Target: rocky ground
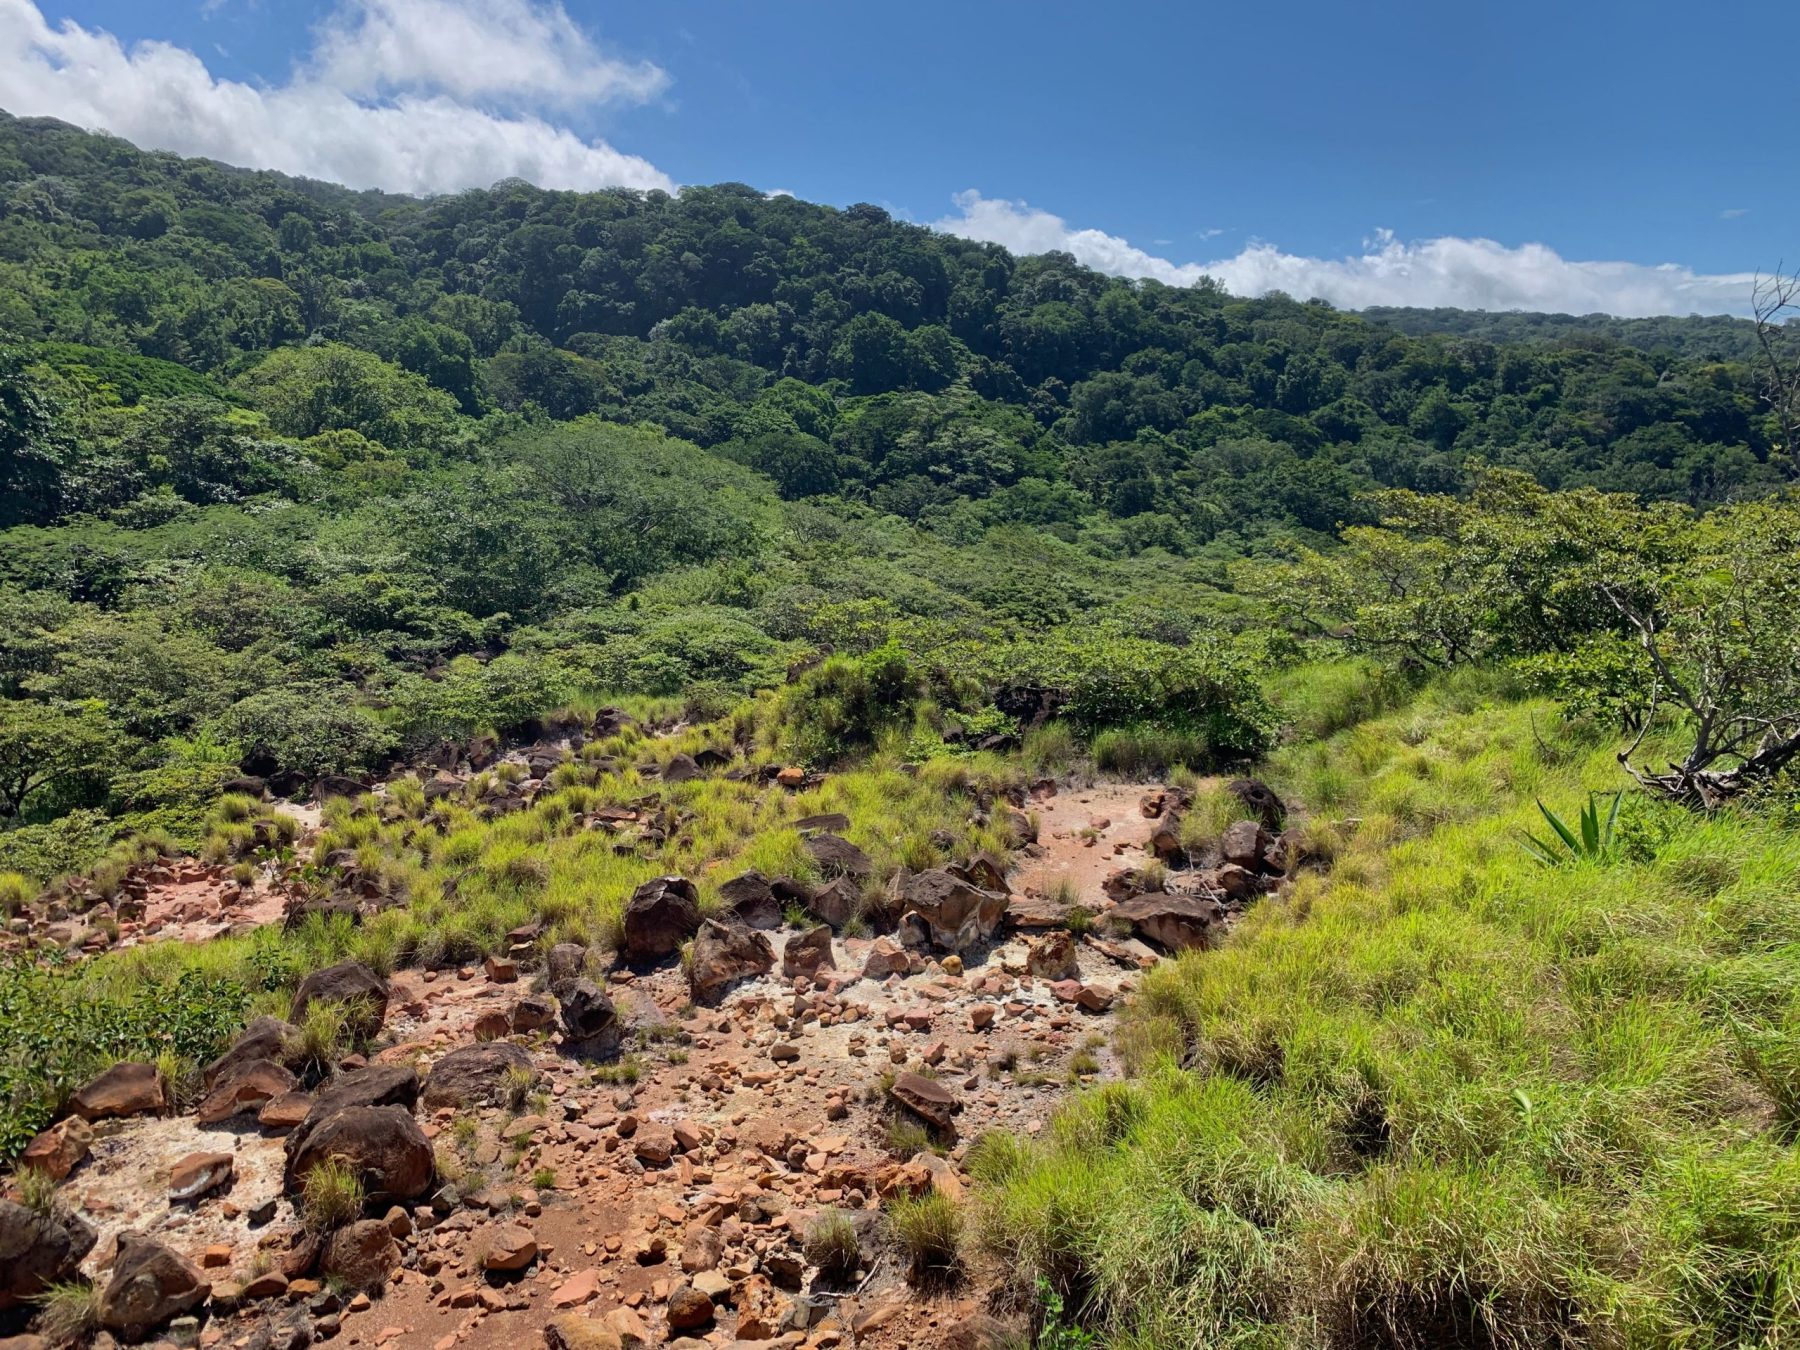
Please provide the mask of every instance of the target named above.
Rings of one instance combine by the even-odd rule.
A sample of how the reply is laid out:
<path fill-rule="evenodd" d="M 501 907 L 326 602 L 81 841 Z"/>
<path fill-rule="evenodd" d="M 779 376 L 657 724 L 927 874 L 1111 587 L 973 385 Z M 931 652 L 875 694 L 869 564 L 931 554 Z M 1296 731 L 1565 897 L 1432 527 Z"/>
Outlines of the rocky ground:
<path fill-rule="evenodd" d="M 1281 844 L 1253 825 L 1210 873 L 1188 873 L 1174 893 L 1142 893 L 1143 868 L 1169 853 L 1181 797 L 1149 784 L 1071 789 L 1041 784 L 1029 804 L 1038 833 L 1007 877 L 988 859 L 909 878 L 898 930 L 870 938 L 789 927 L 759 878 L 729 891 L 734 911 L 703 921 L 690 885 L 676 878 L 643 887 L 628 908 L 620 960 L 557 946 L 533 969 L 497 957 L 478 969 L 399 972 L 388 982 L 349 964 L 309 977 L 294 1004 L 333 997 L 372 1019 L 373 1047 L 309 1086 L 280 1061 L 293 1028 L 262 1018 L 208 1073 L 205 1099 L 175 1112 L 151 1067 L 120 1065 L 76 1095 L 73 1113 L 34 1143 L 24 1163 L 59 1178 L 56 1220 L 10 1205 L 0 1219 L 0 1304 L 33 1275 L 8 1268 L 7 1226 L 28 1229 L 45 1270 L 95 1279 L 107 1338 L 279 1350 L 325 1341 L 411 1350 L 521 1346 L 952 1346 L 984 1344 L 993 1271 L 917 1288 L 880 1222 L 883 1200 L 935 1190 L 961 1197 L 968 1144 L 990 1129 L 1035 1134 L 1074 1087 L 1113 1074 L 1111 1024 L 1140 971 L 1168 950 L 1204 942 L 1231 906 L 1231 867 L 1269 887 Z M 215 870 L 178 862 L 142 887 L 113 941 L 199 940 L 238 925 L 280 921 L 282 897 L 264 881 L 242 887 Z M 324 1232 L 302 1219 L 300 1180 L 322 1158 L 352 1159 L 369 1184 L 365 1216 Z M 858 1235 L 852 1270 L 823 1271 L 805 1241 L 823 1214 L 844 1213 Z M 1110 924 L 1070 923 L 1071 898 Z"/>

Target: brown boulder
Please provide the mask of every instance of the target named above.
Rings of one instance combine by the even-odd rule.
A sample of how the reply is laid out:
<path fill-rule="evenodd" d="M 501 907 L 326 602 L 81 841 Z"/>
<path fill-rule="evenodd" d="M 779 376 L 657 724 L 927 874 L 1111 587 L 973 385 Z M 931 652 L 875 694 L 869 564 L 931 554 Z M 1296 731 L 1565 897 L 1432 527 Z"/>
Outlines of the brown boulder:
<path fill-rule="evenodd" d="M 300 1083 L 294 1074 L 280 1064 L 268 1059 L 238 1060 L 227 1067 L 198 1107 L 197 1118 L 200 1124 L 216 1124 L 244 1112 L 258 1110 L 270 1101 L 296 1089 Z"/>
<path fill-rule="evenodd" d="M 910 878 L 904 890 L 905 908 L 919 914 L 928 924 L 933 942 L 954 951 L 961 951 L 992 938 L 1008 908 L 1008 897 L 1002 892 L 980 888 L 944 869 L 932 869 Z"/>
<path fill-rule="evenodd" d="M 385 1286 L 392 1272 L 401 1265 L 402 1256 L 388 1223 L 382 1220 L 365 1219 L 355 1221 L 332 1233 L 324 1245 L 319 1267 L 322 1274 L 358 1290 L 374 1290 Z"/>
<path fill-rule="evenodd" d="M 637 888 L 626 904 L 622 918 L 623 936 L 622 949 L 626 960 L 641 962 L 657 960 L 673 954 L 698 930 L 701 920 L 697 892 L 692 882 L 677 876 L 665 876 L 646 882 Z"/>
<path fill-rule="evenodd" d="M 93 1127 L 79 1116 L 70 1116 L 36 1136 L 26 1148 L 18 1160 L 18 1170 L 37 1169 L 58 1182 L 65 1179 L 79 1163 L 89 1155 L 94 1135 Z"/>
<path fill-rule="evenodd" d="M 617 1046 L 621 1037 L 621 1030 L 615 1007 L 605 992 L 591 981 L 583 978 L 564 986 L 559 992 L 560 1012 L 565 1040 L 577 1044 L 592 1053 L 602 1053 Z"/>
<path fill-rule="evenodd" d="M 312 1168 L 333 1158 L 345 1162 L 360 1175 L 368 1197 L 404 1202 L 427 1192 L 435 1175 L 432 1147 L 408 1109 L 396 1106 L 355 1106 L 340 1109 L 315 1122 L 310 1115 L 307 1123 L 289 1137 L 285 1185 L 290 1192 L 296 1192 Z"/>
<path fill-rule="evenodd" d="M 671 1330 L 682 1331 L 693 1330 L 709 1325 L 714 1317 L 714 1305 L 711 1298 L 688 1284 L 683 1284 L 674 1289 L 668 1297 L 667 1318 Z"/>
<path fill-rule="evenodd" d="M 1215 928 L 1223 921 L 1223 913 L 1216 902 L 1179 894 L 1146 895 L 1117 906 L 1111 912 L 1111 917 L 1130 923 L 1142 937 L 1170 951 L 1211 946 Z"/>
<path fill-rule="evenodd" d="M 1185 847 L 1181 840 L 1181 830 L 1182 818 L 1172 806 L 1160 819 L 1152 829 L 1148 842 L 1149 847 L 1158 859 L 1167 862 L 1185 858 Z"/>
<path fill-rule="evenodd" d="M 1235 779 L 1227 785 L 1227 789 L 1243 806 L 1254 814 L 1266 830 L 1272 833 L 1280 829 L 1286 814 L 1286 809 L 1280 798 L 1266 783 L 1254 778 Z"/>
<path fill-rule="evenodd" d="M 862 897 L 857 884 L 847 877 L 838 877 L 813 893 L 805 904 L 810 913 L 835 929 L 840 929 L 856 915 Z"/>
<path fill-rule="evenodd" d="M 195 1266 L 166 1247 L 142 1235 L 129 1232 L 120 1234 L 112 1273 L 99 1302 L 99 1316 L 102 1327 L 127 1341 L 141 1340 L 148 1332 L 200 1306 L 210 1294 L 210 1285 Z"/>
<path fill-rule="evenodd" d="M 122 1062 L 107 1070 L 80 1088 L 70 1100 L 70 1110 L 87 1121 L 162 1112 L 167 1106 L 162 1082 L 155 1065 L 138 1062 Z"/>
<path fill-rule="evenodd" d="M 832 931 L 829 925 L 822 924 L 806 932 L 795 935 L 788 940 L 783 950 L 782 967 L 784 976 L 791 978 L 798 976 L 814 977 L 820 969 L 835 969 L 832 951 Z"/>
<path fill-rule="evenodd" d="M 1228 825 L 1221 836 L 1220 855 L 1225 862 L 1253 871 L 1260 869 L 1263 853 L 1270 840 L 1262 825 L 1256 820 L 1239 820 Z"/>
<path fill-rule="evenodd" d="M 0 1198 L 0 1310 L 12 1309 L 42 1293 L 48 1286 L 71 1279 L 96 1242 L 96 1233 L 77 1217 L 59 1212 L 46 1213 Z"/>
<path fill-rule="evenodd" d="M 254 1019 L 221 1056 L 205 1068 L 203 1082 L 210 1089 L 240 1065 L 261 1061 L 285 1061 L 287 1043 L 296 1030 L 291 1024 L 276 1017 L 264 1015 Z"/>
<path fill-rule="evenodd" d="M 307 1008 L 315 1001 L 332 1001 L 344 1005 L 352 1033 L 368 1039 L 378 1033 L 385 1019 L 388 1001 L 388 985 L 369 968 L 351 959 L 307 975 L 297 988 L 288 1019 L 295 1024 L 302 1022 Z"/>
<path fill-rule="evenodd" d="M 897 940 L 884 935 L 873 942 L 865 960 L 863 974 L 865 978 L 881 980 L 895 974 L 907 975 L 911 968 L 911 958 Z"/>
<path fill-rule="evenodd" d="M 235 1177 L 235 1160 L 233 1154 L 221 1152 L 197 1152 L 185 1156 L 174 1164 L 170 1172 L 169 1199 L 172 1204 L 195 1201 L 215 1190 L 229 1186 Z"/>
<path fill-rule="evenodd" d="M 529 994 L 517 1000 L 507 1017 L 512 1031 L 516 1033 L 527 1033 L 545 1028 L 555 1024 L 557 1008 L 551 999 L 541 994 Z"/>
<path fill-rule="evenodd" d="M 534 1084 L 538 1076 L 527 1051 L 510 1041 L 490 1041 L 460 1048 L 445 1055 L 432 1066 L 423 1084 L 422 1101 L 427 1110 L 448 1107 L 462 1109 L 483 1105 L 503 1105 L 510 1075 L 528 1075 Z"/>
<path fill-rule="evenodd" d="M 487 1238 L 486 1249 L 482 1257 L 483 1268 L 490 1271 L 509 1273 L 520 1271 L 531 1265 L 538 1255 L 538 1247 L 532 1234 L 521 1226 L 508 1224 L 492 1230 Z"/>
<path fill-rule="evenodd" d="M 873 862 L 864 851 L 849 841 L 836 834 L 820 833 L 805 838 L 803 847 L 827 877 L 847 877 L 859 881 L 868 877 L 873 869 Z"/>
<path fill-rule="evenodd" d="M 547 1350 L 625 1350 L 625 1344 L 616 1332 L 603 1322 L 582 1313 L 567 1313 L 553 1319 L 544 1327 L 544 1337 Z"/>
<path fill-rule="evenodd" d="M 774 949 L 768 938 L 761 933 L 740 924 L 729 924 L 710 919 L 703 922 L 693 942 L 689 975 L 690 986 L 696 1003 L 707 1004 L 715 1002 L 732 986 L 742 980 L 765 974 L 774 966 Z"/>
<path fill-rule="evenodd" d="M 889 1096 L 893 1101 L 919 1117 L 944 1136 L 954 1137 L 955 1131 L 953 1116 L 959 1105 L 954 1095 L 937 1080 L 912 1073 L 902 1073 L 890 1089 Z"/>
<path fill-rule="evenodd" d="M 1076 978 L 1078 974 L 1077 948 L 1074 938 L 1066 929 L 1053 930 L 1030 944 L 1026 959 L 1027 970 L 1033 977 L 1053 981 L 1058 981 Z"/>
<path fill-rule="evenodd" d="M 758 929 L 773 929 L 780 926 L 783 916 L 782 905 L 773 892 L 768 879 L 759 872 L 751 871 L 724 883 L 719 890 L 720 898 L 727 911 L 733 914 L 747 926 Z"/>

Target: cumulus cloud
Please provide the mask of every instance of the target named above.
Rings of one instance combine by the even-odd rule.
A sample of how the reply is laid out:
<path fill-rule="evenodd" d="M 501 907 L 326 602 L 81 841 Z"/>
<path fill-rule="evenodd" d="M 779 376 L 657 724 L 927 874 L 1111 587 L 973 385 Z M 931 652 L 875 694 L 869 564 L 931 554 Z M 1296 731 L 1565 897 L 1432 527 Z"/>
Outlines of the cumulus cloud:
<path fill-rule="evenodd" d="M 1747 312 L 1753 274 L 1701 274 L 1681 265 L 1568 260 L 1541 243 L 1510 247 L 1488 239 L 1447 237 L 1406 242 L 1383 230 L 1365 244 L 1363 253 L 1338 259 L 1292 255 L 1269 243 L 1251 243 L 1230 259 L 1180 264 L 1147 252 L 1103 231 L 1071 228 L 1064 219 L 1020 201 L 987 198 L 968 190 L 954 199 L 960 213 L 937 221 L 935 228 L 971 239 L 998 243 L 1023 254 L 1059 250 L 1102 272 L 1185 286 L 1209 276 L 1235 295 L 1254 296 L 1278 290 L 1301 299 L 1320 298 L 1347 309 L 1381 305 L 1610 314 L 1628 317 Z"/>
<path fill-rule="evenodd" d="M 530 109 L 537 103 L 648 99 L 665 86 L 668 78 L 656 67 L 613 60 L 600 53 L 558 4 L 525 0 L 347 0 L 324 21 L 313 51 L 282 85 L 267 87 L 215 78 L 197 54 L 169 43 L 150 41 L 127 48 L 112 34 L 67 21 L 52 27 L 32 0 L 0 0 L 0 102 L 15 115 L 46 115 L 119 135 L 141 145 L 367 187 L 422 193 L 452 191 L 515 176 L 554 188 L 631 187 L 673 189 L 672 180 L 644 159 L 553 124 Z"/>

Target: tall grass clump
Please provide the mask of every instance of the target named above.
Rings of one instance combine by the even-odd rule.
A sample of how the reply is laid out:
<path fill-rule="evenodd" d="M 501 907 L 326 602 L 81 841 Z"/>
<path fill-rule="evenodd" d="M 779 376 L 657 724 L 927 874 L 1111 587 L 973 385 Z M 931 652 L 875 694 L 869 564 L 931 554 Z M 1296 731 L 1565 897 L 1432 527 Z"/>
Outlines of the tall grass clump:
<path fill-rule="evenodd" d="M 974 1230 L 1024 1303 L 1042 1303 L 1039 1280 L 1062 1301 L 1065 1316 L 1106 1343 L 1133 1347 L 1330 1346 L 1781 1345 L 1800 1336 L 1800 1166 L 1792 1148 L 1800 1102 L 1800 983 L 1791 959 L 1800 946 L 1800 831 L 1752 809 L 1699 817 L 1629 797 L 1608 829 L 1618 777 L 1613 737 L 1480 677 L 1462 676 L 1427 686 L 1385 715 L 1286 745 L 1258 770 L 1288 799 L 1316 812 L 1328 788 L 1332 867 L 1253 907 L 1219 949 L 1163 963 L 1146 976 L 1118 1037 L 1136 1079 L 1078 1094 L 1038 1139 L 973 1150 Z M 1578 867 L 1544 867 L 1519 842 L 1545 821 L 1539 801 L 1591 849 Z M 1592 829 L 1578 822 L 1599 792 Z"/>

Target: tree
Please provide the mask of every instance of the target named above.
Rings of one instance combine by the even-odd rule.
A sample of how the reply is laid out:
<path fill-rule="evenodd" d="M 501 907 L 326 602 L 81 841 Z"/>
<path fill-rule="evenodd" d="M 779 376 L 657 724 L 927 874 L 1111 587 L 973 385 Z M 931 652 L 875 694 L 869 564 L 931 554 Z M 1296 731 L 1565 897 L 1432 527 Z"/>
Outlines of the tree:
<path fill-rule="evenodd" d="M 1796 325 L 1800 323 L 1800 269 L 1786 275 L 1779 265 L 1772 275 L 1754 279 L 1752 305 L 1757 341 L 1763 365 L 1764 386 L 1763 399 L 1770 407 L 1782 440 L 1782 450 L 1791 461 L 1790 472 L 1800 474 L 1800 338 L 1796 338 Z"/>
<path fill-rule="evenodd" d="M 28 799 L 79 777 L 102 772 L 114 760 L 118 739 L 99 700 L 60 704 L 8 699 L 0 701 L 0 820 L 14 822 L 23 814 Z"/>
<path fill-rule="evenodd" d="M 439 450 L 447 444 L 456 425 L 457 401 L 422 377 L 364 351 L 338 343 L 315 347 L 279 349 L 236 381 L 236 386 L 280 434 L 303 439 L 334 430 L 353 430 L 393 450 Z"/>
<path fill-rule="evenodd" d="M 1675 710 L 1687 749 L 1663 771 L 1653 771 L 1634 762 L 1643 734 L 1618 758 L 1643 786 L 1688 804 L 1710 810 L 1778 772 L 1800 756 L 1800 569 L 1800 504 L 1789 498 L 1725 508 L 1697 521 L 1683 532 L 1681 565 L 1660 575 L 1648 596 L 1607 579 L 1600 588 L 1631 629 L 1647 659 L 1649 675 L 1637 691 L 1646 733 L 1659 711 Z"/>
<path fill-rule="evenodd" d="M 51 520 L 60 510 L 67 449 L 53 404 L 26 378 L 23 355 L 12 347 L 0 347 L 0 527 Z"/>

